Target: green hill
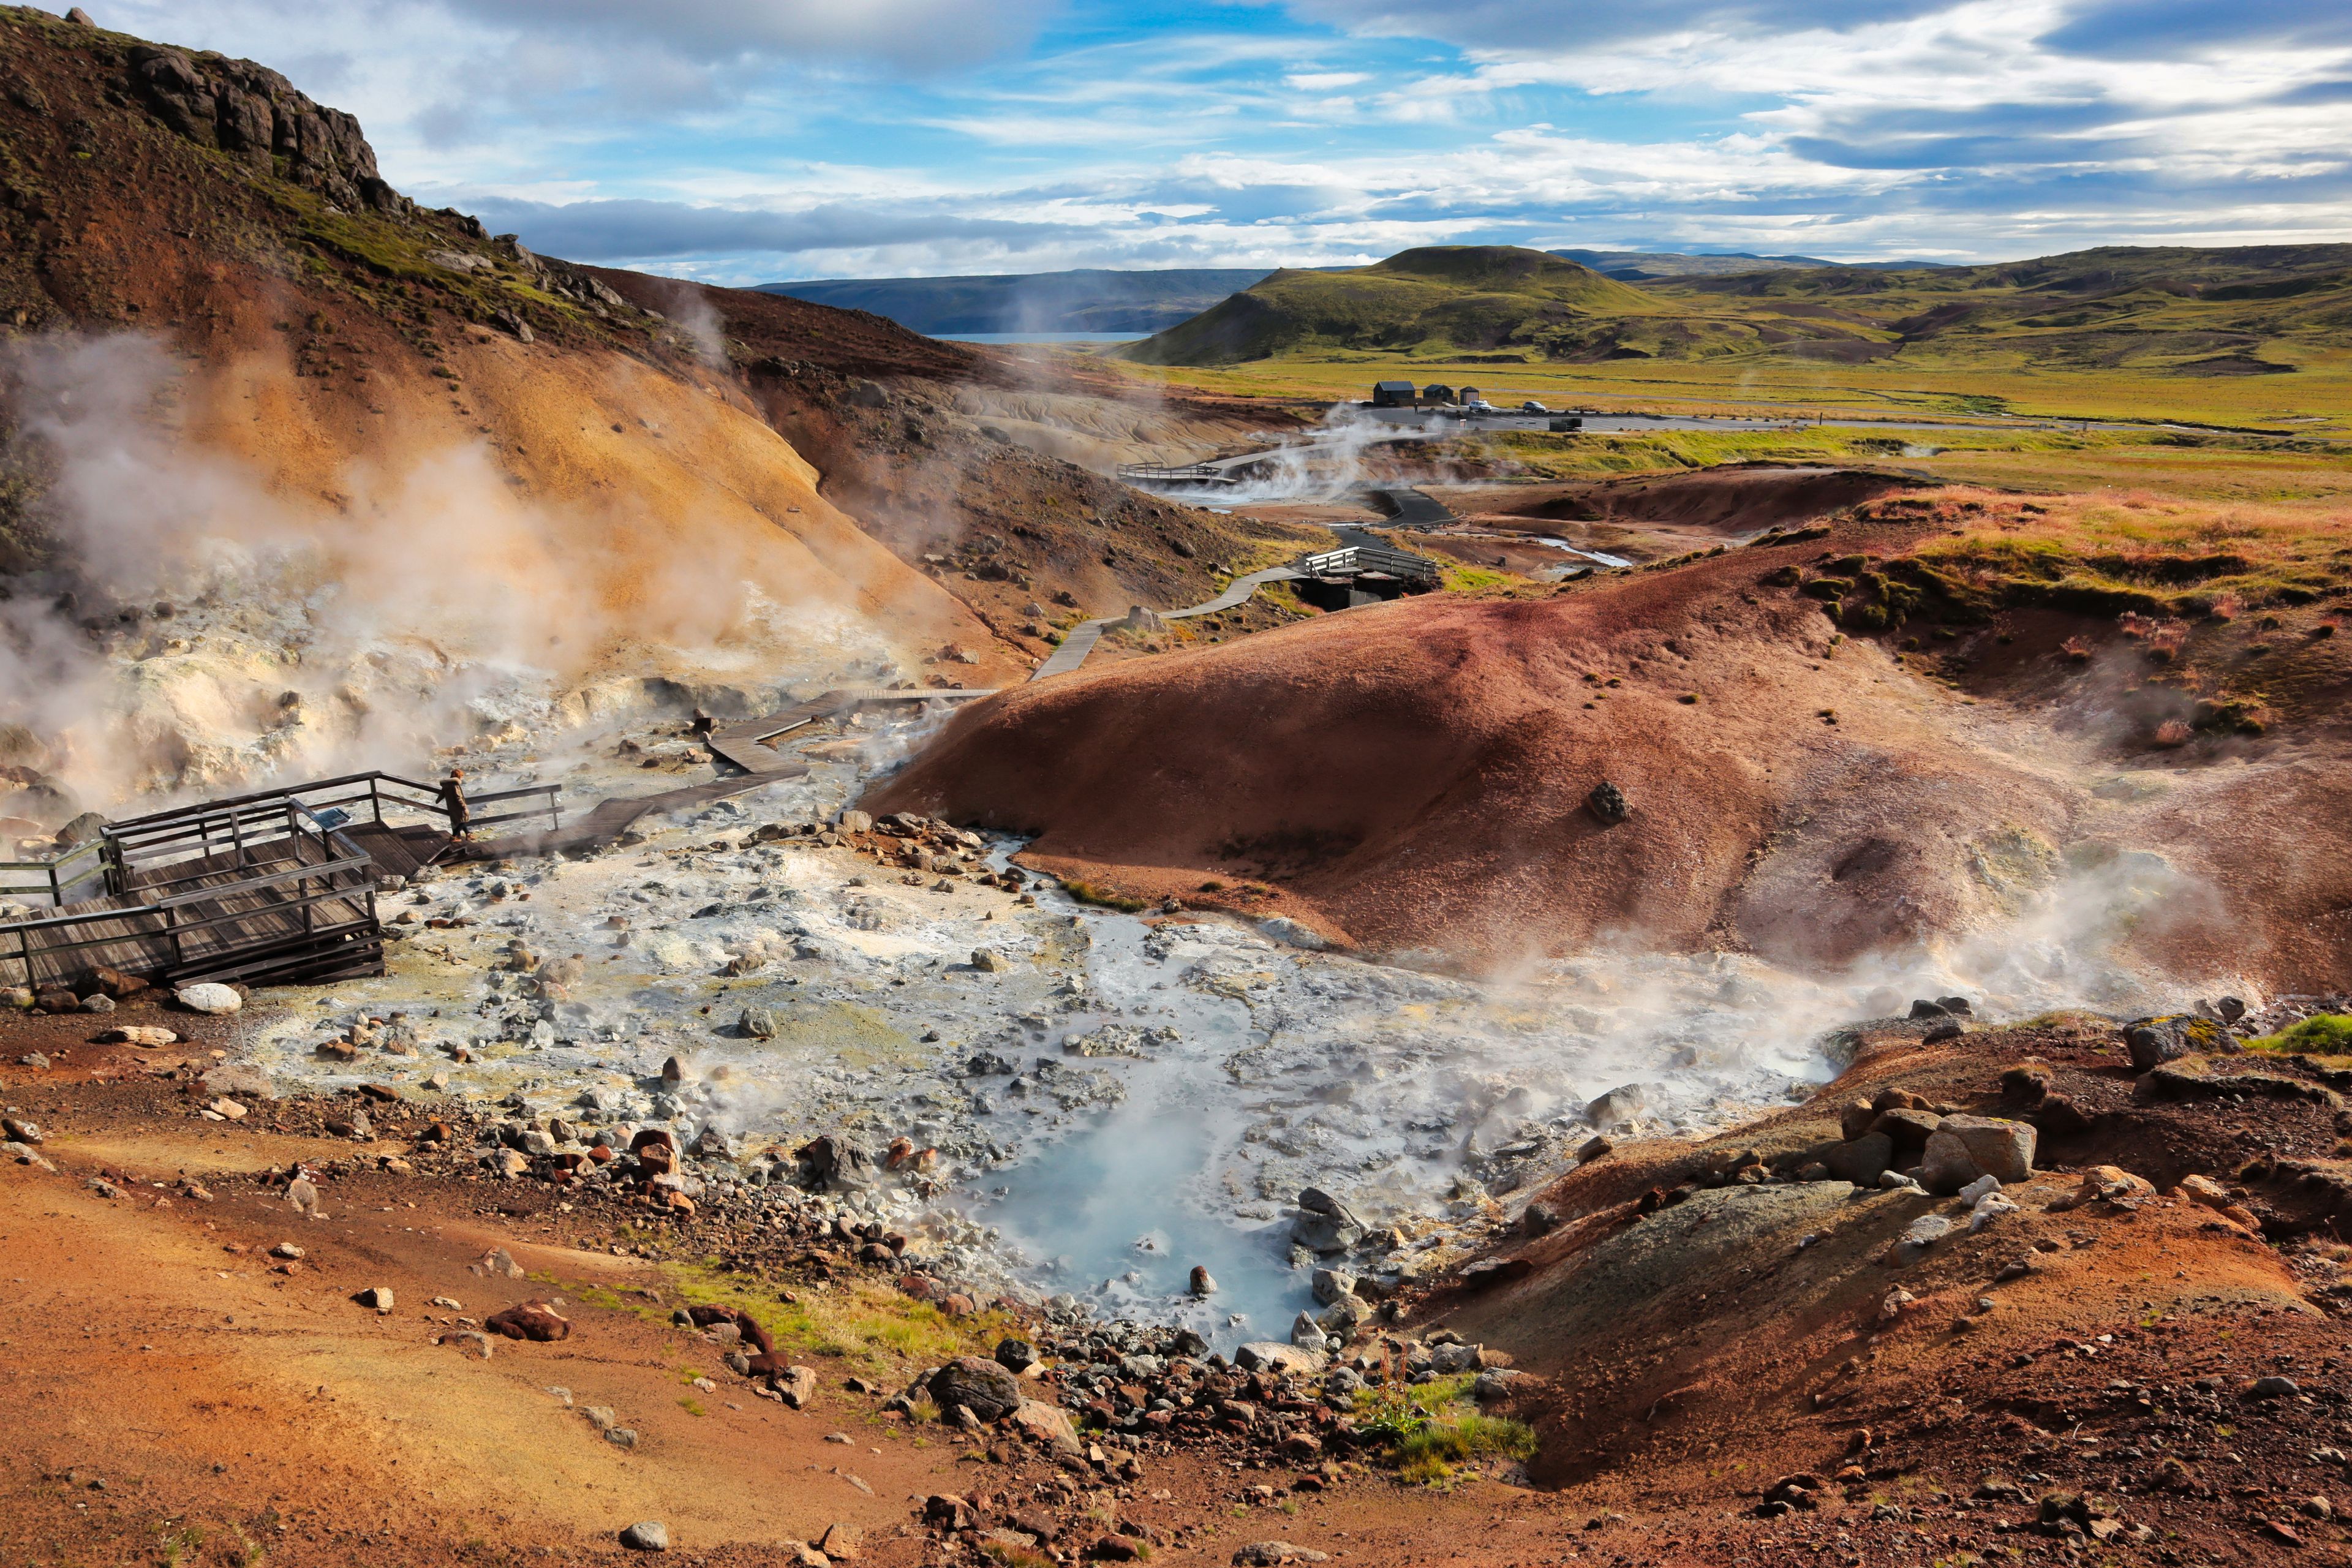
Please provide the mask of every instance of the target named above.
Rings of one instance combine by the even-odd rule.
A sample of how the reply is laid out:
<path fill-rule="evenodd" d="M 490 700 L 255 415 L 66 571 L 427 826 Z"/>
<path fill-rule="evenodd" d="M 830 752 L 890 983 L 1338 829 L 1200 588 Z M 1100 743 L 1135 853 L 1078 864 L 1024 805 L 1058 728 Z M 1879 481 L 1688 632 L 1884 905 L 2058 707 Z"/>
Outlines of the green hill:
<path fill-rule="evenodd" d="M 2182 376 L 2277 375 L 2352 345 L 2352 245 L 2225 247 L 2107 247 L 1990 267 L 1879 268 L 1830 265 L 1621 282 L 1550 254 L 1507 247 L 1428 247 L 1350 271 L 1280 271 L 1198 316 L 1129 348 L 1128 356 L 1147 363 L 1211 365 L 1277 358 L 1433 360 L 1475 357 L 1536 363 L 1637 359 L 1875 362 L 2021 370 L 2128 371 Z"/>
<path fill-rule="evenodd" d="M 1562 342 L 1581 341 L 1596 320 L 1650 311 L 1656 306 L 1645 294 L 1574 262 L 1533 250 L 1504 247 L 1434 247 L 1410 250 L 1370 267 L 1335 271 L 1283 269 L 1192 319 L 1132 346 L 1124 353 L 1142 363 L 1206 364 L 1252 360 L 1320 349 L 1434 355 L 1497 351 L 1525 346 L 1546 352 Z"/>

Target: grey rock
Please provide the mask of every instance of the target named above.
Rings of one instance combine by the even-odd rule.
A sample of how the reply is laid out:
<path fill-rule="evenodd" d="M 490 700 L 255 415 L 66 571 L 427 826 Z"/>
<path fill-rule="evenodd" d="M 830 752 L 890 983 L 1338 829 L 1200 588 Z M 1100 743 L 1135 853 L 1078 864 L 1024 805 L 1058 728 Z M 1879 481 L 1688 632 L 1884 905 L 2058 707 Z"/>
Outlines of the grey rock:
<path fill-rule="evenodd" d="M 1509 1368 L 1496 1368 L 1481 1372 L 1473 1384 L 1471 1391 L 1473 1398 L 1483 1405 L 1509 1396 L 1511 1385 L 1527 1374 Z"/>
<path fill-rule="evenodd" d="M 1595 1127 L 1606 1131 L 1628 1124 L 1651 1112 L 1662 1088 L 1657 1085 L 1633 1083 L 1612 1089 L 1588 1103 L 1585 1109 L 1586 1117 Z"/>
<path fill-rule="evenodd" d="M 2191 1013 L 2148 1016 L 2125 1024 L 2122 1034 L 2135 1068 L 2143 1071 L 2183 1057 L 2231 1048 L 2232 1042 L 2221 1023 Z"/>
<path fill-rule="evenodd" d="M 657 1521 L 646 1521 L 633 1524 L 619 1532 L 620 1544 L 631 1550 L 653 1552 L 667 1552 L 669 1548 L 669 1537 L 665 1524 Z"/>
<path fill-rule="evenodd" d="M 1884 1132 L 1872 1132 L 1856 1139 L 1817 1146 L 1811 1152 L 1811 1158 L 1825 1166 L 1831 1177 L 1864 1186 L 1876 1184 L 1888 1167 L 1894 1150 L 1893 1141 Z"/>
<path fill-rule="evenodd" d="M 1025 1339 L 1009 1337 L 1000 1342 L 993 1353 L 993 1358 L 998 1363 L 1017 1375 L 1037 1363 L 1039 1358 L 1034 1345 Z"/>
<path fill-rule="evenodd" d="M 238 1096 L 259 1099 L 276 1098 L 274 1081 L 268 1073 L 256 1066 L 240 1064 L 226 1064 L 213 1068 L 204 1074 L 200 1081 L 203 1088 L 214 1097 Z"/>
<path fill-rule="evenodd" d="M 1328 1306 L 1342 1297 L 1352 1293 L 1357 1282 L 1355 1275 L 1344 1270 L 1318 1268 L 1312 1275 L 1310 1282 L 1311 1292 L 1318 1302 Z"/>
<path fill-rule="evenodd" d="M 1295 1320 L 1289 1335 L 1291 1343 L 1298 1348 L 1318 1351 L 1321 1350 L 1328 1336 L 1327 1331 L 1307 1313 L 1301 1311 Z"/>
<path fill-rule="evenodd" d="M 742 1009 L 738 1026 L 741 1033 L 750 1037 L 761 1039 L 772 1039 L 779 1032 L 779 1022 L 773 1010 L 766 1007 L 754 1006 Z"/>
<path fill-rule="evenodd" d="M 2282 1375 L 2268 1375 L 2255 1381 L 2248 1390 L 2248 1396 L 2256 1399 L 2267 1399 L 2294 1396 L 2300 1393 L 2299 1385 L 2291 1378 Z"/>
<path fill-rule="evenodd" d="M 615 1447 L 626 1450 L 634 1449 L 638 1441 L 638 1434 L 633 1429 L 615 1426 L 605 1430 L 603 1435 L 606 1441 Z"/>

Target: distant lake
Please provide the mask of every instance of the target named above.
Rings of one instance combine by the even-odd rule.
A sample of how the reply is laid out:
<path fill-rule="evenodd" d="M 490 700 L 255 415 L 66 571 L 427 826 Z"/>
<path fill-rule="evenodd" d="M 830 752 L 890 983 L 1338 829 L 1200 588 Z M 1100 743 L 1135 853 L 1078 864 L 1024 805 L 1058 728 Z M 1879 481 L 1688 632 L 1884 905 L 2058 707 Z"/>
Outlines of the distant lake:
<path fill-rule="evenodd" d="M 930 333 L 938 340 L 988 344 L 1116 343 L 1139 341 L 1152 334 L 1140 332 L 978 332 L 974 333 Z"/>

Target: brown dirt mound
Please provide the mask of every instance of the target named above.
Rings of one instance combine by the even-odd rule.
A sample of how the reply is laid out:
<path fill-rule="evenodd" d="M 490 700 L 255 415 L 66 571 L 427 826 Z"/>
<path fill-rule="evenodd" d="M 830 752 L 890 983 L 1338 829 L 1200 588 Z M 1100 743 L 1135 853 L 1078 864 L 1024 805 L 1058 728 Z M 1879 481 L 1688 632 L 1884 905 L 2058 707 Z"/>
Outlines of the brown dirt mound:
<path fill-rule="evenodd" d="M 1716 1509 L 1723 1535 L 1772 1538 L 1815 1526 L 1877 1534 L 1886 1561 L 1902 1562 L 1908 1528 L 2057 1534 L 2039 1496 L 2092 1494 L 2129 1530 L 2158 1525 L 2182 1548 L 2280 1540 L 2243 1501 L 2276 1486 L 2297 1501 L 2333 1484 L 2314 1461 L 2301 1398 L 2336 1403 L 2343 1286 L 2335 1207 L 2347 1189 L 2324 1066 L 2252 1054 L 2191 1059 L 2166 1070 L 2183 1083 L 2221 1079 L 2210 1094 L 2182 1096 L 2124 1063 L 2113 1026 L 2078 1016 L 1926 1046 L 1900 1025 L 1864 1035 L 1855 1065 L 1811 1101 L 1702 1143 L 1643 1140 L 1575 1170 L 1542 1194 L 1554 1227 L 1505 1240 L 1488 1256 L 1510 1262 L 1417 1302 L 1410 1316 L 1507 1352 L 1531 1380 L 1513 1407 L 1543 1438 L 1531 1469 L 1540 1485 L 1637 1478 L 1645 1496 Z M 1892 1091 L 1914 1105 L 2022 1121 L 2039 1128 L 2034 1176 L 2003 1190 L 2018 1209 L 1971 1233 L 1960 1200 L 1759 1178 L 1841 1140 L 1840 1109 Z M 2147 1183 L 2109 1200 L 2072 1201 L 2088 1167 L 2114 1164 Z M 1813 1476 L 1790 1518 L 1769 1523 L 1770 1489 L 1799 1471 Z M 2235 1217 L 2169 1189 L 2193 1174 L 2223 1183 Z M 1955 1222 L 1932 1247 L 1904 1253 L 1893 1244 L 1927 1215 Z M 2254 1394 L 2255 1380 L 2285 1372 L 2299 1387 L 2284 1401 Z M 1701 1560 L 1738 1560 L 1726 1540 Z M 1988 1478 L 2031 1490 L 1978 1490 Z"/>
<path fill-rule="evenodd" d="M 1977 742 L 1917 689 L 1888 700 L 1888 661 L 1870 644 L 1832 649 L 1831 628 L 1810 600 L 1750 592 L 1762 574 L 1835 540 L 1749 551 L 1533 602 L 1433 597 L 1368 608 L 1217 648 L 1022 688 L 969 711 L 874 800 L 881 809 L 913 808 L 1038 836 L 1030 856 L 1040 866 L 1149 892 L 1192 895 L 1202 872 L 1280 881 L 1301 914 L 1354 940 L 1388 949 L 1443 949 L 1499 961 L 1632 932 L 1677 947 L 1729 940 L 1797 961 L 1837 962 L 1872 948 L 1967 924 L 1997 907 L 1971 866 L 1986 831 L 2054 835 L 2069 810 L 2065 792 Z M 1612 827 L 1595 817 L 1585 798 L 1604 779 L 1631 797 L 1632 817 Z"/>
<path fill-rule="evenodd" d="M 1737 463 L 1697 470 L 1546 486 L 1524 500 L 1496 507 L 1495 523 L 1510 515 L 1542 521 L 1651 522 L 1675 525 L 1742 535 L 1815 519 L 1916 486 L 1905 476 L 1871 470 Z"/>

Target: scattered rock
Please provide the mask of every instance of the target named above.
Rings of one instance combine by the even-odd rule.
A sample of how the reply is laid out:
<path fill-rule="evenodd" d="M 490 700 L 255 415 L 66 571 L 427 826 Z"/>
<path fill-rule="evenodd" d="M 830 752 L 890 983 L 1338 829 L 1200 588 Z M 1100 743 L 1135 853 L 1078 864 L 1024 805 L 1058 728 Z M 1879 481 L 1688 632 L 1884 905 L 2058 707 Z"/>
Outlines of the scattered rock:
<path fill-rule="evenodd" d="M 1293 1345 L 1270 1342 L 1255 1342 L 1240 1345 L 1234 1353 L 1234 1364 L 1244 1371 L 1310 1375 L 1321 1372 L 1326 1359 L 1322 1353 Z"/>
<path fill-rule="evenodd" d="M 928 1385 L 932 1397 L 942 1410 L 962 1405 L 985 1423 L 1001 1419 L 1017 1408 L 1025 1397 L 1015 1375 L 994 1361 L 966 1355 L 934 1372 Z"/>
<path fill-rule="evenodd" d="M 27 1145 L 38 1145 L 44 1142 L 43 1131 L 37 1122 L 14 1117 L 0 1119 L 0 1131 L 5 1131 L 8 1141 Z"/>
<path fill-rule="evenodd" d="M 381 1313 L 389 1313 L 394 1308 L 394 1293 L 390 1288 L 379 1286 L 360 1291 L 352 1299 L 360 1305 L 370 1308 Z"/>
<path fill-rule="evenodd" d="M 1605 826 L 1615 826 L 1629 817 L 1631 808 L 1629 800 L 1621 788 L 1613 783 L 1603 780 L 1589 792 L 1585 803 L 1588 809 L 1595 818 Z"/>
<path fill-rule="evenodd" d="M 791 1409 L 804 1409 L 814 1400 L 818 1385 L 817 1375 L 814 1369 L 803 1365 L 790 1365 L 782 1368 L 771 1374 L 769 1385 Z"/>
<path fill-rule="evenodd" d="M 646 1521 L 630 1525 L 619 1533 L 620 1543 L 628 1549 L 652 1552 L 667 1552 L 669 1547 L 669 1537 L 665 1524 L 657 1521 Z"/>
<path fill-rule="evenodd" d="M 779 1022 L 772 1009 L 761 1006 L 752 1006 L 742 1009 L 739 1022 L 740 1032 L 744 1036 L 763 1040 L 772 1039 L 779 1033 Z"/>
<path fill-rule="evenodd" d="M 1218 1288 L 1215 1280 L 1204 1266 L 1195 1265 L 1191 1270 L 1189 1287 L 1191 1294 L 1197 1299 L 1204 1299 L 1215 1293 Z"/>
<path fill-rule="evenodd" d="M 1032 1438 L 1065 1454 L 1078 1454 L 1083 1447 L 1070 1415 L 1058 1406 L 1038 1400 L 1024 1399 L 1010 1412 L 1010 1420 L 1013 1426 Z"/>
<path fill-rule="evenodd" d="M 2258 1400 L 2265 1400 L 2297 1395 L 2300 1392 L 2299 1386 L 2292 1378 L 2274 1374 L 2263 1377 L 2255 1381 L 2247 1391 L 2248 1397 Z"/>
<path fill-rule="evenodd" d="M 486 1252 L 483 1257 L 468 1266 L 468 1272 L 479 1277 L 520 1279 L 524 1277 L 524 1270 L 506 1248 L 495 1247 Z"/>

